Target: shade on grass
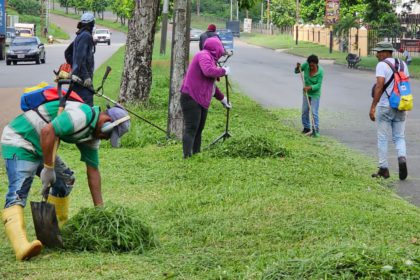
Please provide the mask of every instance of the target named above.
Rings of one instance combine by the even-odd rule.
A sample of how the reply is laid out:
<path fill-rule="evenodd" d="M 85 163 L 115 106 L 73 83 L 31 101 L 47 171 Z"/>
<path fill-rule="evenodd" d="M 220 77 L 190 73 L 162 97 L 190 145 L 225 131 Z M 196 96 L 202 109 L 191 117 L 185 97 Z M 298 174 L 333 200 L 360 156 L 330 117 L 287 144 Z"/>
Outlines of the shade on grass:
<path fill-rule="evenodd" d="M 156 246 L 156 240 L 152 231 L 136 216 L 135 212 L 122 206 L 112 205 L 94 208 L 83 208 L 73 217 L 66 223 L 62 230 L 63 240 L 65 249 L 80 251 L 117 252 L 129 252 L 141 254 L 148 249 Z"/>

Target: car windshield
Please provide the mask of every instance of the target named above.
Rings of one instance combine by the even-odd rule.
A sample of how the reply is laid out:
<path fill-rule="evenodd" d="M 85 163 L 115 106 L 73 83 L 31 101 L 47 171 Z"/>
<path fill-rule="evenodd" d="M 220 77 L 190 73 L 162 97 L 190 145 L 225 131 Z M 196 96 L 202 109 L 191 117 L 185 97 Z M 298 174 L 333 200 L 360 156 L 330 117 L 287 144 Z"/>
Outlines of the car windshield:
<path fill-rule="evenodd" d="M 96 29 L 95 34 L 108 34 L 109 33 L 108 30 L 97 30 Z"/>
<path fill-rule="evenodd" d="M 13 39 L 12 46 L 24 46 L 37 45 L 37 40 L 34 38 L 27 38 L 23 39 L 19 38 Z"/>

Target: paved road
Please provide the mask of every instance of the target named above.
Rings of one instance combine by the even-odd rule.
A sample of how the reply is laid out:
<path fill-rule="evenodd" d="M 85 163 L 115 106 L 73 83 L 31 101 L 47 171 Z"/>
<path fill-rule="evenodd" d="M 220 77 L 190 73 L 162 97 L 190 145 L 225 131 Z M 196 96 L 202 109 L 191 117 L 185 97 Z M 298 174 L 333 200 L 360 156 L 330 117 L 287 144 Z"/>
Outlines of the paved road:
<path fill-rule="evenodd" d="M 64 63 L 64 51 L 70 42 L 70 40 L 61 42 L 60 44 L 46 45 L 46 51 L 47 55 L 45 64 L 36 65 L 34 62 L 20 63 L 16 65 L 6 66 L 5 61 L 0 61 L 0 93 L 2 100 L 0 107 L 0 129 L 20 112 L 19 105 L 19 101 L 24 87 L 32 86 L 37 84 L 42 81 L 53 82 L 54 78 L 53 70 L 56 70 L 60 64 Z M 112 44 L 109 46 L 105 44 L 100 44 L 96 46 L 95 61 L 95 67 L 97 68 L 103 63 L 119 48 L 125 44 L 125 34 L 117 31 L 112 31 Z M 75 20 L 51 14 L 51 21 L 55 23 L 71 35 L 71 40 L 75 37 L 77 21 Z"/>
<path fill-rule="evenodd" d="M 353 70 L 340 65 L 335 65 L 328 61 L 320 61 L 325 71 L 323 90 L 320 107 L 321 117 L 320 128 L 321 134 L 333 137 L 350 147 L 370 156 L 375 163 L 377 156 L 376 143 L 376 132 L 375 123 L 371 122 L 368 116 L 371 101 L 370 90 L 375 79 L 374 72 Z M 299 76 L 292 73 L 297 61 L 302 63 L 305 59 L 280 52 L 250 45 L 235 40 L 235 53 L 229 63 L 232 69 L 231 77 L 240 87 L 243 92 L 267 108 L 300 108 L 302 100 L 301 92 L 302 84 Z M 416 98 L 414 105 L 416 109 L 409 113 L 406 130 L 408 155 L 408 165 L 409 177 L 405 182 L 398 182 L 396 187 L 398 194 L 420 207 L 420 135 L 419 131 L 420 109 L 420 98 Z M 390 142 L 389 150 L 390 171 L 398 172 L 394 145 Z M 413 80 L 412 89 L 420 89 L 420 81 Z M 295 120 L 296 129 L 301 130 L 300 120 Z"/>

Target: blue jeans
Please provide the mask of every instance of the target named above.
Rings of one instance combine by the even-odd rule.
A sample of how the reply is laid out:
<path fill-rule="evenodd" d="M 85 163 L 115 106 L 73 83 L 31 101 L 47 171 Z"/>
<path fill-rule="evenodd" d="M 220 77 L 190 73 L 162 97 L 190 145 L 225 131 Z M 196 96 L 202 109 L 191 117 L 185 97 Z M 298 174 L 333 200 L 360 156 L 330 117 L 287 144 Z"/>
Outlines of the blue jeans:
<path fill-rule="evenodd" d="M 302 122 L 303 127 L 307 129 L 311 129 L 311 123 L 310 119 L 308 102 L 305 93 L 303 93 L 302 112 L 301 116 Z M 314 129 L 317 131 L 319 130 L 319 117 L 318 112 L 319 110 L 320 98 L 314 98 L 308 97 L 311 105 L 312 113 L 314 119 L 315 127 Z"/>
<path fill-rule="evenodd" d="M 34 177 L 37 173 L 37 170 L 42 169 L 43 165 L 43 161 L 36 161 L 36 162 L 24 160 L 19 160 L 16 156 L 12 159 L 6 159 L 5 163 L 9 184 L 6 196 L 5 208 L 15 205 L 20 205 L 25 208 L 26 202 Z M 65 165 L 58 156 L 55 163 L 56 181 L 52 186 L 50 194 L 60 197 L 65 197 L 69 195 L 72 189 L 74 181 L 73 172 L 69 169 L 67 167 L 63 168 Z"/>
<path fill-rule="evenodd" d="M 392 131 L 392 139 L 395 145 L 397 152 L 397 157 L 406 157 L 405 125 L 406 112 L 393 109 L 389 107 L 384 107 L 378 106 L 376 111 L 377 127 L 378 152 L 379 162 L 379 168 L 388 168 L 387 154 L 388 150 L 388 140 L 389 132 Z"/>

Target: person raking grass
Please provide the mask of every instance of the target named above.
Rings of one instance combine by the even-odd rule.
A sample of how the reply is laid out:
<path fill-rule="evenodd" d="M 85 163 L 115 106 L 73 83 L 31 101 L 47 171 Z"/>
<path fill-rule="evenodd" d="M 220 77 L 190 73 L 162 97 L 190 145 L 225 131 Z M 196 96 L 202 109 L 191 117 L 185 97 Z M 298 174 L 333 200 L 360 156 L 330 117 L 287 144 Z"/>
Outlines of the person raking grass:
<path fill-rule="evenodd" d="M 304 78 L 302 108 L 302 112 L 301 117 L 303 128 L 302 133 L 307 135 L 311 134 L 316 137 L 319 136 L 319 114 L 318 114 L 320 102 L 321 92 L 321 88 L 323 80 L 324 70 L 319 64 L 319 58 L 315 55 L 310 55 L 305 63 L 301 64 L 297 63 L 295 70 L 296 74 L 303 72 Z M 313 120 L 313 124 L 311 125 L 310 117 L 310 113 L 312 113 Z"/>

